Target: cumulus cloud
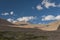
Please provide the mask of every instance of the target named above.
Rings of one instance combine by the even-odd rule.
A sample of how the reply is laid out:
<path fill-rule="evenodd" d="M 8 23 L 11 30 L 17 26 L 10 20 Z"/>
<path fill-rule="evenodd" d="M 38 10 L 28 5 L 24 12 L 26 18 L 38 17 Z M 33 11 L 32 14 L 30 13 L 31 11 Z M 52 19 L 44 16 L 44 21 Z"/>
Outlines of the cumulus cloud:
<path fill-rule="evenodd" d="M 42 10 L 44 5 L 45 8 L 56 7 L 60 7 L 60 4 L 56 4 L 55 2 L 50 2 L 50 0 L 43 0 L 41 3 L 41 5 L 37 5 L 36 8 L 38 10 Z"/>
<path fill-rule="evenodd" d="M 26 22 L 30 20 L 35 19 L 37 17 L 30 16 L 28 17 L 22 17 L 18 18 L 15 20 L 11 18 L 9 18 L 6 20 L 13 23 L 18 22 L 24 21 L 25 22 Z"/>
<path fill-rule="evenodd" d="M 52 4 L 49 0 L 43 0 L 42 2 L 42 6 L 43 4 L 46 8 L 53 7 L 60 7 L 60 4 L 56 5 L 57 4 L 53 2 Z"/>
<path fill-rule="evenodd" d="M 38 5 L 36 6 L 37 10 L 42 10 L 44 8 L 40 5 Z"/>
<path fill-rule="evenodd" d="M 11 18 L 8 18 L 7 21 L 11 22 L 15 21 Z"/>
<path fill-rule="evenodd" d="M 46 21 L 53 20 L 60 20 L 60 15 L 55 16 L 51 15 L 46 15 L 48 16 L 43 16 L 42 19 L 42 21 Z"/>
<path fill-rule="evenodd" d="M 18 21 L 11 18 L 9 18 L 6 20 L 12 23 L 14 23 Z"/>
<path fill-rule="evenodd" d="M 49 16 L 44 16 L 42 20 L 54 20 L 55 17 L 52 15 L 47 15 Z"/>
<path fill-rule="evenodd" d="M 25 17 L 17 18 L 18 21 L 25 21 L 26 22 L 30 20 L 36 18 L 32 16 L 28 17 Z"/>
<path fill-rule="evenodd" d="M 59 15 L 55 17 L 56 20 L 60 20 L 60 15 Z"/>
<path fill-rule="evenodd" d="M 13 15 L 14 13 L 12 10 L 10 13 L 7 12 L 0 14 L 4 16 L 10 15 Z"/>
<path fill-rule="evenodd" d="M 12 11 L 11 10 L 10 15 L 13 15 L 15 13 Z"/>

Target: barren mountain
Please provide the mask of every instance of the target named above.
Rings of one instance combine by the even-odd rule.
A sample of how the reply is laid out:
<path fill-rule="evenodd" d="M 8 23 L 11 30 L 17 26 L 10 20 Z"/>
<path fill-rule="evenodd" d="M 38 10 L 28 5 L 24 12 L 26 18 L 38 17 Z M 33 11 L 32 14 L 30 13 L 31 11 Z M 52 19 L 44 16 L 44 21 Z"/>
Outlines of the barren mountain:
<path fill-rule="evenodd" d="M 50 22 L 52 23 L 46 24 L 32 24 L 28 22 L 18 22 L 14 23 L 14 25 L 11 23 L 5 20 L 0 18 L 0 27 L 1 25 L 0 29 L 1 27 L 4 28 L 1 26 L 5 26 L 4 29 L 5 27 L 9 29 L 8 27 L 13 28 L 31 28 L 38 29 L 44 31 L 54 31 L 58 30 L 60 25 L 60 21 Z"/>
<path fill-rule="evenodd" d="M 4 19 L 0 18 L 0 25 L 11 25 L 13 24 L 9 22 Z"/>
<path fill-rule="evenodd" d="M 24 33 L 22 32 L 26 33 L 27 33 L 27 32 L 35 35 L 36 36 L 47 36 L 49 38 L 46 40 L 60 40 L 60 21 L 57 21 L 47 24 L 48 25 L 44 24 L 33 24 L 22 22 L 17 22 L 17 25 L 15 22 L 15 25 L 11 25 L 13 24 L 3 19 L 0 19 L 0 31 L 10 31 L 11 32 L 12 31 L 16 33 L 20 32 Z M 37 40 L 37 39 L 36 38 L 36 40 Z M 39 38 L 39 40 L 40 40 L 40 39 Z"/>
<path fill-rule="evenodd" d="M 27 22 L 16 22 L 14 27 L 27 28 L 34 28 L 44 31 L 54 31 L 58 30 L 60 23 L 60 21 L 56 21 L 52 22 L 48 24 L 31 24 Z"/>

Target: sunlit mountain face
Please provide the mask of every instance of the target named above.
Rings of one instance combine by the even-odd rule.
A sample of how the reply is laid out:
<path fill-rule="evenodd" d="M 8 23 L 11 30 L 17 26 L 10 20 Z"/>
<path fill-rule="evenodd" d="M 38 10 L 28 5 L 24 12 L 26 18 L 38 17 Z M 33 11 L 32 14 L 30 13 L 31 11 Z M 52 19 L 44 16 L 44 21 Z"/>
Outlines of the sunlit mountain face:
<path fill-rule="evenodd" d="M 53 21 L 60 20 L 60 0 L 0 0 L 0 18 L 6 19 L 8 21 L 13 23 L 22 21 L 27 22 L 29 22 L 35 24 L 45 24 L 49 23 Z"/>

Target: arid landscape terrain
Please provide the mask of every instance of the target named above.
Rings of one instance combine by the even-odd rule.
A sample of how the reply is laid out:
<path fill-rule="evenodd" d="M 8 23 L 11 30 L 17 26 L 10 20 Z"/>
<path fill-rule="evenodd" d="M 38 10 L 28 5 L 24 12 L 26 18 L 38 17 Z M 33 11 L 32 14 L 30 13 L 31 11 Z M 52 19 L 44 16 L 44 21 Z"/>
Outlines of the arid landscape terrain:
<path fill-rule="evenodd" d="M 0 19 L 0 40 L 60 40 L 60 21 L 55 21 L 48 24 L 31 24 L 27 22 L 26 23 L 24 22 L 18 22 L 14 23 L 14 24 L 7 21 L 3 19 Z"/>
<path fill-rule="evenodd" d="M 60 0 L 0 0 L 0 40 L 60 40 Z"/>

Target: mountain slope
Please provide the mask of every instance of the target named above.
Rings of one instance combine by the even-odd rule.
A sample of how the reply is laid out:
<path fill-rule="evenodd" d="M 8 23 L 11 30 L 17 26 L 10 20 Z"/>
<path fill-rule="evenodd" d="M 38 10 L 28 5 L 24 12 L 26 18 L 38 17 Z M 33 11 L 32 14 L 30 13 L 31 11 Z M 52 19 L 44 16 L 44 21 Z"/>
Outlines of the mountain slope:
<path fill-rule="evenodd" d="M 0 18 L 0 29 L 5 29 L 3 28 L 10 30 L 8 29 L 13 29 L 13 31 L 15 27 L 15 29 L 19 28 L 17 29 L 22 28 L 24 29 L 25 28 L 29 29 L 28 28 L 34 29 L 38 29 L 44 31 L 55 31 L 59 29 L 60 21 L 56 21 L 48 24 L 47 25 L 43 24 L 31 24 L 27 22 L 16 22 L 13 26 L 13 24 L 5 20 Z"/>
<path fill-rule="evenodd" d="M 11 39 L 12 40 L 14 39 L 14 40 L 17 40 L 17 39 L 14 39 L 14 38 L 20 38 L 18 40 L 22 40 L 23 39 L 23 40 L 29 40 L 29 39 L 27 39 L 27 36 L 28 36 L 28 38 L 30 38 L 31 40 L 40 40 L 40 38 L 42 38 L 41 40 L 44 40 L 44 38 L 46 38 L 47 37 L 47 39 L 46 40 L 60 40 L 60 21 L 53 22 L 47 25 L 43 25 L 43 24 L 35 24 L 34 26 L 33 24 L 27 24 L 27 25 L 23 23 L 20 24 L 18 23 L 19 25 L 13 25 L 9 22 L 3 19 L 0 19 L 0 39 L 5 40 L 5 38 L 7 39 L 8 38 L 10 37 L 10 39 L 9 40 Z M 57 30 L 48 31 L 51 30 L 51 28 L 57 27 Z M 23 36 L 22 39 L 21 39 L 21 36 Z M 9 27 L 8 25 L 10 25 Z M 42 30 L 41 28 L 43 28 Z M 33 37 L 34 39 L 32 39 Z M 23 25 L 20 25 L 23 24 Z M 18 26 L 20 26 L 18 27 Z M 20 33 L 22 33 L 20 34 Z M 21 35 L 21 34 L 23 34 Z M 32 36 L 31 35 L 32 34 Z M 33 36 L 33 35 L 35 35 Z M 12 38 L 12 37 L 14 37 Z M 47 28 L 46 27 L 47 27 Z M 49 28 L 50 28 L 50 29 Z M 44 29 L 44 30 L 43 30 Z M 47 30 L 46 29 L 47 29 Z M 49 29 L 49 30 L 48 30 Z M 2 35 L 1 35 L 2 34 Z M 4 38 L 4 39 L 3 38 Z M 36 39 L 35 38 L 36 38 Z"/>
<path fill-rule="evenodd" d="M 11 25 L 13 24 L 1 18 L 0 19 L 0 25 Z"/>

